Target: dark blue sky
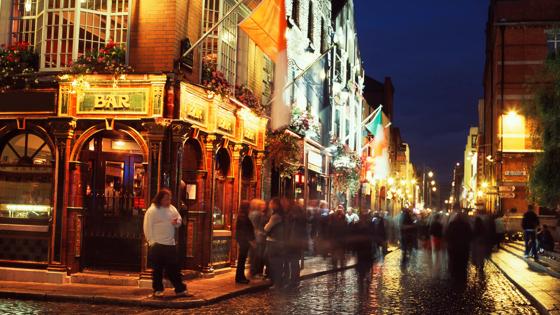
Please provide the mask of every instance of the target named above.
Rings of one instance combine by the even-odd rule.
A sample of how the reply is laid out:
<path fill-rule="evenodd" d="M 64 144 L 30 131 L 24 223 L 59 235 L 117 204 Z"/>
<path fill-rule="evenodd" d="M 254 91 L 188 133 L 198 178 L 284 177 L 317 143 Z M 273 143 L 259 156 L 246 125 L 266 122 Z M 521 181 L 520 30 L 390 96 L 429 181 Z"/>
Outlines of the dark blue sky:
<path fill-rule="evenodd" d="M 371 76 L 380 81 L 386 76 L 391 76 L 395 87 L 395 112 L 394 125 L 400 127 L 403 139 L 410 144 L 412 161 L 419 167 L 423 165 L 434 168 L 440 182 L 450 182 L 454 164 L 462 161 L 469 126 L 477 124 L 477 100 L 483 95 L 482 80 L 484 61 L 484 45 L 488 0 L 429 0 L 425 1 L 405 0 L 354 0 L 360 49 L 367 75 Z"/>

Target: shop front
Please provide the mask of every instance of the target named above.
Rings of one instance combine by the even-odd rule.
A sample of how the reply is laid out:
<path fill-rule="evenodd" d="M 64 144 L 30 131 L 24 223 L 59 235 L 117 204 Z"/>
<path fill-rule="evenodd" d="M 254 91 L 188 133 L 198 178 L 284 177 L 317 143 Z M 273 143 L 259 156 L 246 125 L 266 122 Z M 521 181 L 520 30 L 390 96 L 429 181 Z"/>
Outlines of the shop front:
<path fill-rule="evenodd" d="M 320 148 L 310 145 L 306 145 L 306 160 L 307 180 L 305 181 L 307 186 L 306 201 L 307 206 L 318 207 L 320 201 L 327 201 L 329 184 L 328 177 L 328 171 L 327 167 L 328 165 L 326 157 L 321 153 Z"/>
<path fill-rule="evenodd" d="M 248 108 L 234 99 L 208 94 L 206 90 L 198 86 L 181 82 L 180 101 L 180 119 L 188 124 L 191 130 L 184 141 L 183 154 L 181 195 L 185 196 L 184 205 L 187 215 L 187 227 L 184 241 L 186 245 L 185 267 L 209 272 L 216 268 L 229 266 L 235 263 L 236 245 L 233 239 L 234 231 L 234 224 L 240 202 L 261 196 L 261 172 L 267 119 L 257 116 Z"/>

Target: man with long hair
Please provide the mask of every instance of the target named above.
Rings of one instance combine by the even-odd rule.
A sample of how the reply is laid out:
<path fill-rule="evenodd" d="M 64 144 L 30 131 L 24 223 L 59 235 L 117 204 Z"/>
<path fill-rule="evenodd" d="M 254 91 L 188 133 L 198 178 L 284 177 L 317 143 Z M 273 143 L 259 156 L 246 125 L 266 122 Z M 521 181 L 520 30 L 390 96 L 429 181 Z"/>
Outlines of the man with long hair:
<path fill-rule="evenodd" d="M 164 270 L 175 289 L 176 296 L 190 296 L 187 292 L 186 285 L 183 283 L 180 271 L 175 239 L 175 230 L 182 225 L 182 221 L 181 216 L 175 207 L 171 203 L 172 194 L 170 190 L 166 189 L 161 189 L 154 198 L 151 205 L 145 214 L 143 226 L 145 237 L 149 245 L 149 261 L 151 262 L 153 270 L 152 278 L 153 296 L 160 297 L 164 296 L 163 276 Z"/>

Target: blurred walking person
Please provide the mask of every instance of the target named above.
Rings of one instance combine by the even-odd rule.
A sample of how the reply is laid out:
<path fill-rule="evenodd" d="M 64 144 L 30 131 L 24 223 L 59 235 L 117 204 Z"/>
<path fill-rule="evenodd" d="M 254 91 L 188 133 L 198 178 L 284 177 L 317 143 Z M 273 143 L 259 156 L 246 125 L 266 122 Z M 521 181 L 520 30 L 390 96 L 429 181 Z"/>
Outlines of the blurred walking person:
<path fill-rule="evenodd" d="M 269 209 L 271 213 L 271 217 L 264 227 L 264 231 L 266 232 L 266 248 L 265 250 L 268 261 L 268 265 L 270 268 L 269 275 L 273 283 L 273 288 L 282 288 L 284 284 L 283 279 L 285 250 L 284 246 L 285 236 L 285 223 L 284 212 L 279 198 L 272 198 L 269 203 Z"/>
<path fill-rule="evenodd" d="M 465 284 L 467 277 L 467 269 L 470 251 L 470 244 L 472 236 L 472 232 L 470 224 L 465 214 L 457 213 L 450 221 L 445 235 L 447 244 L 448 258 L 448 268 L 451 276 L 454 281 L 459 284 Z"/>
<path fill-rule="evenodd" d="M 345 266 L 345 256 L 346 246 L 348 243 L 347 237 L 349 228 L 346 222 L 344 211 L 339 207 L 335 213 L 329 216 L 329 241 L 331 252 L 332 259 L 332 263 L 334 268 L 339 268 Z"/>
<path fill-rule="evenodd" d="M 245 265 L 248 253 L 250 247 L 256 248 L 254 228 L 249 218 L 249 213 L 250 203 L 247 201 L 242 201 L 238 213 L 236 224 L 236 240 L 238 244 L 238 257 L 235 282 L 245 284 L 250 282 L 245 275 Z"/>
<path fill-rule="evenodd" d="M 444 269 L 443 258 L 443 225 L 441 221 L 441 215 L 437 212 L 432 218 L 429 227 L 430 240 L 431 244 L 432 268 L 432 272 L 434 276 L 441 277 L 443 274 Z"/>
<path fill-rule="evenodd" d="M 384 255 L 386 255 L 387 251 L 387 239 L 385 221 L 378 210 L 374 214 L 372 221 L 373 239 L 373 254 L 380 259 L 383 259 Z M 365 215 L 364 217 L 359 220 L 361 221 L 368 218 Z"/>
<path fill-rule="evenodd" d="M 495 227 L 495 245 L 497 249 L 500 249 L 501 245 L 501 244 L 504 240 L 505 235 L 506 231 L 504 221 L 503 214 L 498 214 L 494 221 Z"/>
<path fill-rule="evenodd" d="M 253 199 L 250 203 L 249 219 L 250 219 L 254 229 L 255 239 L 255 247 L 250 249 L 250 272 L 252 277 L 260 277 L 264 275 L 264 268 L 266 259 L 265 254 L 266 234 L 264 230 L 264 226 L 268 220 L 267 210 L 265 201 L 258 199 Z"/>
<path fill-rule="evenodd" d="M 289 287 L 298 287 L 300 280 L 300 273 L 304 256 L 304 251 L 307 244 L 306 219 L 305 213 L 303 207 L 295 203 L 290 205 L 288 212 L 286 215 L 286 261 L 287 263 L 286 268 L 288 284 Z"/>
<path fill-rule="evenodd" d="M 417 241 L 416 236 L 416 227 L 412 215 L 412 211 L 407 208 L 403 208 L 401 213 L 400 220 L 400 242 L 402 254 L 401 263 L 401 267 L 407 267 L 412 251 L 414 247 L 414 243 Z"/>
<path fill-rule="evenodd" d="M 472 242 L 471 249 L 471 255 L 472 261 L 475 266 L 479 276 L 483 274 L 484 269 L 484 265 L 487 257 L 489 244 L 488 232 L 481 217 L 477 216 L 474 221 Z"/>
<path fill-rule="evenodd" d="M 364 284 L 369 284 L 371 271 L 373 264 L 373 248 L 372 243 L 373 239 L 372 234 L 372 224 L 367 213 L 363 213 L 360 217 L 358 222 L 356 223 L 354 233 L 352 238 L 357 259 L 356 270 L 357 269 L 359 290 L 363 292 Z"/>

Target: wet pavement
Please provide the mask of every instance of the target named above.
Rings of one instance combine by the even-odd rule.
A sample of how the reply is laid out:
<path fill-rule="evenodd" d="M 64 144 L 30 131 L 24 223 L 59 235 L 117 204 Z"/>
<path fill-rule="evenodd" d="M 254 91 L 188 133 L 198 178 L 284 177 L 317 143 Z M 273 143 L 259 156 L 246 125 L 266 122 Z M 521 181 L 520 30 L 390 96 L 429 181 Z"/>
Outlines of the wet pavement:
<path fill-rule="evenodd" d="M 398 252 L 388 255 L 384 263 L 375 263 L 370 281 L 358 285 L 356 270 L 348 270 L 303 281 L 301 287 L 284 293 L 270 290 L 231 299 L 209 306 L 188 310 L 166 309 L 146 309 L 114 306 L 32 301 L 0 300 L 0 314 L 6 314 L 196 314 L 379 314 L 539 314 L 528 301 L 497 269 L 493 264 L 487 263 L 484 276 L 480 276 L 471 268 L 468 281 L 464 287 L 451 286 L 448 279 L 430 276 L 429 263 L 424 259 L 428 257 L 419 252 L 406 269 L 402 270 L 400 264 L 400 256 Z"/>

